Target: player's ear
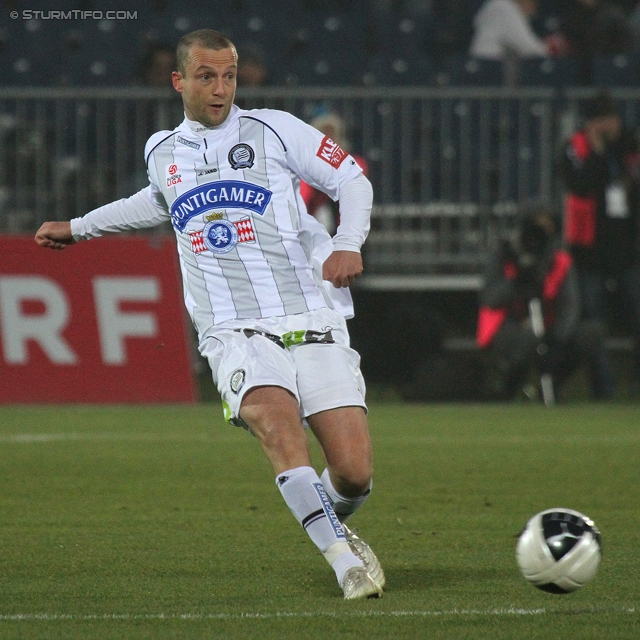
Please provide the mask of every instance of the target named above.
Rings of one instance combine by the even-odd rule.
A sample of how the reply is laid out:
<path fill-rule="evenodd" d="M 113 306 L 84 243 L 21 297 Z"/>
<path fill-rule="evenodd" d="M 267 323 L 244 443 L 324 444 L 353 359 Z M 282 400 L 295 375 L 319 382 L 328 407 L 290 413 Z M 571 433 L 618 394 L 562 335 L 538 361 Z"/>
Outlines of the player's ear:
<path fill-rule="evenodd" d="M 183 77 L 181 73 L 173 70 L 172 75 L 172 83 L 175 90 L 179 92 L 183 92 Z"/>

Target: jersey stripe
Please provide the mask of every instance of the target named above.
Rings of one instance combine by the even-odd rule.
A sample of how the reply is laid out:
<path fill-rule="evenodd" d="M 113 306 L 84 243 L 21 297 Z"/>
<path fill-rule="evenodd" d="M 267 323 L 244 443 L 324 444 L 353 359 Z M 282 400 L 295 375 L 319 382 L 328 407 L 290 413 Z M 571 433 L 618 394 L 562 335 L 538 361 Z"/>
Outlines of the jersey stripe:
<path fill-rule="evenodd" d="M 289 315 L 334 305 L 321 276 L 320 263 L 315 255 L 318 229 L 311 230 L 297 193 L 298 176 L 310 175 L 312 181 L 325 185 L 329 193 L 338 193 L 339 174 L 347 173 L 343 167 L 339 171 L 318 160 L 315 154 L 322 137 L 320 133 L 284 112 L 262 110 L 246 113 L 236 109 L 222 126 L 195 132 L 186 121 L 165 137 L 160 133 L 151 141 L 147 159 L 152 190 L 165 198 L 170 213 L 176 198 L 190 192 L 180 203 L 180 222 L 175 228 L 182 271 L 186 306 L 201 336 L 215 324 L 234 319 Z M 241 220 L 249 220 L 253 233 L 250 241 L 234 235 Z M 254 207 L 252 198 L 266 198 L 265 207 Z M 217 189 L 197 189 L 209 183 L 221 183 Z M 176 133 L 191 144 L 176 144 Z M 321 242 L 331 244 L 327 233 Z"/>

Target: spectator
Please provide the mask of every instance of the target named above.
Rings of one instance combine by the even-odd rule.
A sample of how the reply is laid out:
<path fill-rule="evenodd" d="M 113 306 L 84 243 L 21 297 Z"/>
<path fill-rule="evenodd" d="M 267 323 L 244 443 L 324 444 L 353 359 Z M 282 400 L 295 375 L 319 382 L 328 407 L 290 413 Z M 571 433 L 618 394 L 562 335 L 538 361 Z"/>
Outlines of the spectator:
<path fill-rule="evenodd" d="M 258 87 L 267 85 L 269 78 L 268 70 L 265 64 L 263 55 L 260 50 L 254 47 L 248 47 L 241 50 L 238 64 L 237 81 L 239 87 Z"/>
<path fill-rule="evenodd" d="M 539 38 L 533 30 L 529 22 L 537 10 L 537 0 L 486 0 L 474 17 L 474 33 L 470 47 L 469 54 L 474 57 L 499 60 L 505 60 L 509 58 L 543 57 L 549 55 L 549 49 L 545 41 Z"/>
<path fill-rule="evenodd" d="M 427 52 L 432 55 L 440 57 L 465 53 L 469 48 L 473 35 L 473 27 L 472 23 L 473 15 L 469 8 L 468 0 L 432 0 L 433 27 L 428 39 Z"/>
<path fill-rule="evenodd" d="M 602 92 L 587 102 L 583 128 L 573 134 L 566 144 L 560 160 L 560 168 L 567 192 L 565 203 L 565 240 L 574 258 L 578 275 L 585 318 L 605 322 L 608 305 L 618 296 L 628 314 L 627 320 L 635 340 L 635 351 L 631 390 L 636 394 L 640 389 L 640 157 L 636 137 L 624 130 L 615 102 L 608 93 Z M 609 366 L 606 362 L 600 376 L 611 375 Z"/>
<path fill-rule="evenodd" d="M 332 236 L 339 224 L 338 205 L 334 202 L 323 192 L 302 181 L 300 191 L 307 207 L 307 211 L 323 224 Z M 348 152 L 350 145 L 346 139 L 344 122 L 340 116 L 334 113 L 329 112 L 318 116 L 311 121 L 311 125 L 333 141 L 342 149 Z M 355 161 L 362 169 L 365 176 L 369 175 L 367 161 L 361 156 L 351 154 Z"/>
<path fill-rule="evenodd" d="M 600 55 L 611 55 L 629 53 L 633 47 L 633 30 L 628 18 L 624 11 L 614 4 L 605 0 L 576 0 L 573 9 L 561 27 L 561 31 L 568 42 L 570 53 L 580 59 L 581 67 L 581 80 L 583 84 L 591 84 L 592 80 L 593 57 Z"/>
<path fill-rule="evenodd" d="M 544 209 L 536 209 L 526 214 L 513 242 L 504 242 L 489 264 L 484 287 L 480 294 L 480 307 L 477 330 L 477 345 L 489 354 L 494 363 L 498 376 L 496 394 L 502 399 L 512 399 L 529 381 L 533 370 L 537 369 L 541 376 L 551 376 L 554 397 L 570 375 L 580 363 L 588 363 L 592 375 L 591 388 L 593 397 L 599 399 L 611 398 L 612 390 L 600 376 L 599 360 L 604 357 L 604 329 L 597 320 L 580 321 L 580 302 L 578 285 L 570 254 L 558 248 L 553 217 Z M 530 312 L 532 299 L 541 302 L 544 323 L 544 338 L 537 337 Z"/>
<path fill-rule="evenodd" d="M 173 90 L 172 83 L 172 73 L 176 70 L 177 66 L 175 47 L 164 42 L 150 41 L 139 58 L 134 80 L 136 85 L 146 87 L 172 90 L 171 97 L 176 106 L 180 101 Z M 162 116 L 156 101 L 151 100 L 138 103 L 139 107 L 130 113 L 127 123 L 129 140 L 137 140 L 144 145 L 144 141 L 161 126 L 158 121 Z M 129 175 L 124 193 L 118 194 L 123 196 L 130 191 L 136 191 L 144 187 L 148 182 L 147 167 L 143 165 Z"/>
<path fill-rule="evenodd" d="M 136 76 L 137 84 L 153 87 L 162 87 L 171 88 L 171 74 L 176 68 L 176 60 L 174 47 L 164 43 L 152 42 L 147 48 L 140 59 Z"/>
<path fill-rule="evenodd" d="M 236 98 L 236 103 L 239 107 L 244 109 L 269 108 L 284 109 L 284 102 L 279 98 L 259 96 L 254 95 L 250 97 L 242 96 L 242 89 L 249 89 L 268 86 L 272 80 L 261 48 L 249 43 L 241 48 L 238 62 L 237 79 L 237 86 L 241 89 L 240 96 Z"/>

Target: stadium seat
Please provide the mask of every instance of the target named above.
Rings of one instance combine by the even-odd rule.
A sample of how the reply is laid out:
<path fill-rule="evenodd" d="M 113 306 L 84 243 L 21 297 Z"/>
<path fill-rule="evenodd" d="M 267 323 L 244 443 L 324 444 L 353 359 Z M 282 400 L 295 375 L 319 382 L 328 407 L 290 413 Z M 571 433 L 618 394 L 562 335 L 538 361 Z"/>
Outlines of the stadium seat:
<path fill-rule="evenodd" d="M 345 86 L 355 86 L 362 85 L 366 69 L 364 57 L 360 53 L 355 51 L 347 53 L 341 50 L 332 50 L 328 49 L 320 51 L 311 50 L 285 60 L 274 75 L 274 81 L 278 84 L 284 84 L 290 86 L 306 85 Z"/>
<path fill-rule="evenodd" d="M 474 58 L 464 55 L 448 56 L 437 74 L 437 84 L 444 86 L 501 86 L 503 82 L 503 65 L 501 61 Z"/>
<path fill-rule="evenodd" d="M 417 13 L 419 12 L 397 11 L 389 9 L 380 9 L 373 12 L 369 19 L 369 27 L 370 47 L 375 54 L 394 54 L 406 59 L 412 55 L 422 57 L 426 54 L 435 26 L 430 12 Z"/>
<path fill-rule="evenodd" d="M 370 60 L 365 78 L 365 84 L 379 86 L 432 86 L 434 79 L 434 67 L 431 60 L 423 56 L 419 57 L 414 55 L 404 56 L 392 53 L 379 53 Z"/>
<path fill-rule="evenodd" d="M 274 71 L 276 76 L 280 76 L 278 84 L 299 85 L 317 84 L 326 85 L 361 85 L 366 68 L 364 49 L 365 30 L 363 24 L 352 24 L 347 14 L 323 12 L 317 14 L 314 19 L 295 19 L 290 22 L 291 30 L 286 54 L 283 58 L 281 68 Z"/>
<path fill-rule="evenodd" d="M 598 86 L 615 87 L 636 87 L 640 85 L 640 57 L 638 54 L 632 55 L 620 55 L 610 56 L 595 56 L 593 63 L 592 80 L 594 85 Z"/>
<path fill-rule="evenodd" d="M 575 86 L 579 85 L 580 64 L 577 59 L 560 57 L 561 58 L 531 58 L 522 60 L 520 64 L 519 83 L 522 86 L 537 86 L 561 88 Z"/>
<path fill-rule="evenodd" d="M 126 21 L 108 21 L 93 21 L 83 26 L 83 30 L 70 30 L 62 33 L 57 48 L 58 52 L 54 64 L 56 83 L 71 86 L 121 86 L 132 81 L 135 73 L 139 51 L 135 28 Z"/>

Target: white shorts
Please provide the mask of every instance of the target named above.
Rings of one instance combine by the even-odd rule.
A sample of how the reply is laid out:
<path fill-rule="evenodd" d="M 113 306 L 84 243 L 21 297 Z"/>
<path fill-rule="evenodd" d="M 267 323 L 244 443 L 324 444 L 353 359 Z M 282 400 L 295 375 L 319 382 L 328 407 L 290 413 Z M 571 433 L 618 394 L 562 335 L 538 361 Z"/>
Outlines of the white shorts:
<path fill-rule="evenodd" d="M 278 386 L 289 390 L 299 402 L 302 418 L 329 409 L 347 406 L 362 406 L 366 411 L 365 396 L 365 384 L 360 369 L 360 358 L 357 352 L 350 348 L 346 321 L 340 313 L 331 309 L 323 309 L 287 316 L 250 320 L 232 320 L 219 325 L 200 340 L 199 351 L 208 360 L 214 381 L 222 397 L 225 419 L 232 424 L 244 426 L 239 418 L 240 408 L 245 392 L 259 386 Z"/>

